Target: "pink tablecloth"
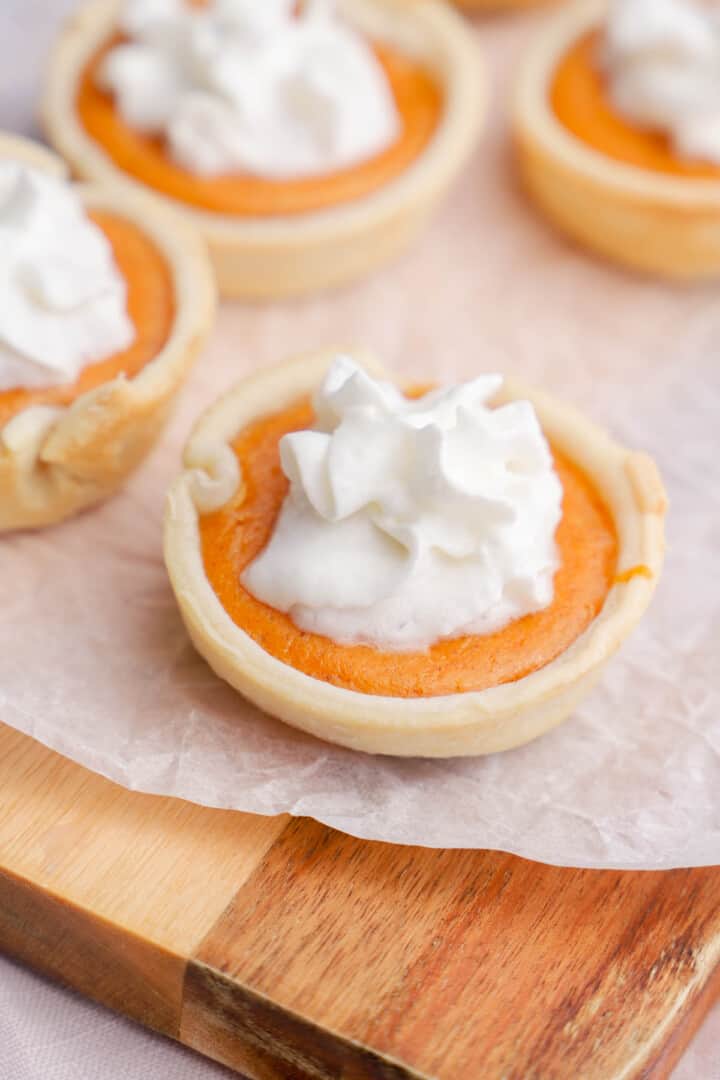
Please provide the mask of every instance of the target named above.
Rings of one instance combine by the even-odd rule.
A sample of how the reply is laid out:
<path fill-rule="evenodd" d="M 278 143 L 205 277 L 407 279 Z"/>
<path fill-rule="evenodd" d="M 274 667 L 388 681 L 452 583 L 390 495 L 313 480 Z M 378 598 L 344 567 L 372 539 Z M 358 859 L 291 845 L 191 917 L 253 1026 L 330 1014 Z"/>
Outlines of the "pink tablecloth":
<path fill-rule="evenodd" d="M 168 1041 L 146 1032 L 133 1024 L 58 987 L 0 957 L 0 1080 L 167 1080 L 214 1080 L 231 1074 Z M 28 132 L 34 130 L 34 117 L 44 54 L 63 15 L 75 6 L 75 0 L 0 0 L 0 128 Z M 720 1080 L 720 1008 L 716 1009 L 704 1026 L 675 1072 L 674 1080 Z M 478 28 L 487 37 L 502 32 L 496 19 Z M 513 18 L 518 34 L 522 34 L 521 17 Z M 290 334 L 288 347 L 296 345 Z"/>

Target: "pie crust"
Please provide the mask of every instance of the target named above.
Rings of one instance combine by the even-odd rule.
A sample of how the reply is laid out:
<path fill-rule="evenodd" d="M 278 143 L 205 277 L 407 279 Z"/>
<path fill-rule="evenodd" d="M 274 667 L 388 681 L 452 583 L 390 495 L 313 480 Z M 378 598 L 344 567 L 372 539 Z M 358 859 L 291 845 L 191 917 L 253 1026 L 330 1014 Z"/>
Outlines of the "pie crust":
<path fill-rule="evenodd" d="M 0 427 L 0 531 L 46 525 L 60 520 L 106 498 L 115 491 L 146 454 L 160 432 L 173 399 L 212 326 L 216 302 L 212 270 L 201 240 L 169 211 L 152 203 L 148 211 L 148 200 L 99 186 L 83 186 L 79 190 L 87 208 L 110 211 L 141 227 L 159 249 L 170 267 L 176 295 L 176 312 L 168 339 L 158 354 L 132 380 L 121 375 L 77 397 L 70 406 L 30 405 Z M 66 175 L 65 165 L 57 156 L 28 140 L 0 134 L 0 157 L 23 161 L 62 177 Z"/>
<path fill-rule="evenodd" d="M 574 42 L 591 30 L 601 26 L 608 9 L 608 0 L 582 0 L 558 12 L 543 30 L 523 63 L 516 87 L 513 124 L 520 170 L 528 191 L 555 226 L 590 249 L 634 269 L 683 279 L 706 278 L 720 274 L 720 180 L 669 175 L 617 161 L 584 143 L 562 125 L 551 108 L 549 90 L 558 63 Z"/>
<path fill-rule="evenodd" d="M 455 5 L 470 13 L 480 12 L 487 13 L 518 10 L 533 7 L 547 6 L 551 0 L 454 0 Z"/>
<path fill-rule="evenodd" d="M 487 94 L 482 64 L 474 41 L 462 19 L 441 0 L 338 0 L 339 11 L 372 38 L 383 40 L 427 64 L 444 90 L 444 109 L 438 128 L 426 149 L 401 175 L 367 198 L 323 210 L 273 219 L 239 218 L 195 208 L 150 189 L 118 168 L 85 130 L 78 117 L 75 104 L 80 76 L 97 48 L 111 35 L 117 23 L 120 0 L 90 0 L 67 24 L 51 54 L 43 104 L 43 121 L 50 140 L 81 178 L 119 184 L 127 191 L 141 190 L 182 211 L 207 240 L 221 292 L 226 296 L 260 299 L 300 294 L 357 279 L 398 254 L 418 231 L 462 167 L 473 148 L 484 118 Z"/>
<path fill-rule="evenodd" d="M 185 470 L 169 490 L 165 522 L 165 560 L 182 615 L 194 644 L 216 673 L 258 706 L 290 724 L 332 742 L 363 751 L 401 756 L 454 757 L 499 751 L 525 743 L 561 722 L 595 681 L 606 661 L 636 624 L 650 601 L 663 561 L 665 494 L 657 469 L 649 456 L 620 447 L 607 433 L 552 396 L 508 379 L 499 401 L 520 397 L 532 400 L 549 439 L 583 469 L 603 497 L 613 517 L 618 535 L 618 573 L 599 615 L 569 649 L 541 669 L 519 680 L 486 690 L 423 698 L 402 698 L 359 693 L 315 679 L 271 656 L 231 619 L 219 601 L 205 574 L 198 527 L 200 515 L 219 509 L 235 494 L 243 480 L 231 445 L 237 434 L 256 419 L 282 410 L 314 390 L 338 351 L 301 357 L 245 380 L 211 406 L 199 421 L 184 451 Z M 373 358 L 353 350 L 351 355 L 375 374 L 383 374 Z"/>

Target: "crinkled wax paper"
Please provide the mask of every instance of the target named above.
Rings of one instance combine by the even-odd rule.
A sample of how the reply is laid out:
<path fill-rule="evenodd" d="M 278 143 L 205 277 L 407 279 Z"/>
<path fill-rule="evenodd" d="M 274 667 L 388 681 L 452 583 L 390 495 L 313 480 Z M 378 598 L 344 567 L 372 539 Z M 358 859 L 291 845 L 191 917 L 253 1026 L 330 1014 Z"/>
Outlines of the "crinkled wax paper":
<path fill-rule="evenodd" d="M 720 863 L 720 590 L 717 583 L 720 528 L 720 295 L 716 286 L 659 285 L 597 262 L 558 239 L 534 213 L 516 188 L 501 122 L 493 130 L 431 229 L 408 256 L 364 285 L 321 298 L 259 307 L 225 304 L 216 332 L 158 449 L 121 496 L 100 509 L 54 529 L 2 539 L 0 546 L 0 715 L 5 722 L 127 787 L 263 814 L 302 813 L 362 837 L 412 844 L 501 848 L 546 862 L 601 867 L 653 867 Z M 217 679 L 189 645 L 165 574 L 161 553 L 162 493 L 178 468 L 180 448 L 197 411 L 238 377 L 300 350 L 353 340 L 372 347 L 402 376 L 454 379 L 496 369 L 520 374 L 575 402 L 627 443 L 651 450 L 661 465 L 672 502 L 666 570 L 651 611 L 591 695 L 566 725 L 523 748 L 487 759 L 445 761 L 375 759 L 321 743 L 259 713 Z M 486 35 L 498 68 L 509 71 L 526 30 L 514 19 L 493 23 Z"/>

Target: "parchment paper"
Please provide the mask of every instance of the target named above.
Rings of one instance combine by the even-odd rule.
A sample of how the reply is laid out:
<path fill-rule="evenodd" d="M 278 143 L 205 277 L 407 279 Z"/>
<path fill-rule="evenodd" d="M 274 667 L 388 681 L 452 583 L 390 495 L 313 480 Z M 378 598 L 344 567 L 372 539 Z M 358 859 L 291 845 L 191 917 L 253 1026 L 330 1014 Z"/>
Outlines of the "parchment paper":
<path fill-rule="evenodd" d="M 522 43 L 540 17 L 490 21 L 481 34 L 499 77 L 493 129 L 432 228 L 408 256 L 364 285 L 308 301 L 257 307 L 226 304 L 210 346 L 198 366 L 159 448 L 120 496 L 99 510 L 53 529 L 0 541 L 0 718 L 70 757 L 128 787 L 264 814 L 305 814 L 361 837 L 413 844 L 500 848 L 542 861 L 579 866 L 643 868 L 720 863 L 720 601 L 717 552 L 720 546 L 720 367 L 720 296 L 717 286 L 673 287 L 638 278 L 594 261 L 555 236 L 518 193 L 508 157 L 502 114 L 508 78 Z M 375 349 L 391 368 L 405 376 L 454 379 L 483 371 L 512 371 L 576 402 L 628 443 L 649 449 L 659 459 L 672 500 L 667 568 L 656 599 L 642 626 L 613 662 L 598 688 L 567 724 L 527 747 L 488 759 L 442 762 L 373 758 L 325 745 L 260 714 L 219 681 L 188 644 L 164 570 L 160 548 L 163 492 L 178 468 L 180 448 L 198 410 L 241 375 L 299 350 L 354 341 Z"/>

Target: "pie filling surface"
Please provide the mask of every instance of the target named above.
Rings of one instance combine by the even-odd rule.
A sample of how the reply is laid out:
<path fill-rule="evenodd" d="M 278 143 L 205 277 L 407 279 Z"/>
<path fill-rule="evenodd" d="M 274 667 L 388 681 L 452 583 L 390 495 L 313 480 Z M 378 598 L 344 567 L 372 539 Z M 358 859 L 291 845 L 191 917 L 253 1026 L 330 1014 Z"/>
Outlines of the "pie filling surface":
<path fill-rule="evenodd" d="M 293 214 L 321 209 L 363 198 L 376 191 L 401 174 L 424 150 L 437 128 L 442 110 L 442 95 L 436 80 L 420 64 L 385 45 L 376 45 L 375 50 L 393 91 L 402 127 L 399 138 L 380 155 L 356 166 L 317 177 L 288 180 L 269 179 L 254 175 L 238 173 L 208 178 L 195 175 L 174 162 L 168 153 L 163 138 L 140 133 L 126 123 L 115 106 L 112 96 L 99 88 L 96 79 L 98 69 L 107 52 L 124 39 L 117 35 L 99 49 L 87 64 L 80 80 L 77 97 L 77 108 L 80 120 L 86 131 L 120 169 L 163 194 L 201 209 L 233 216 L 263 217 Z"/>
<path fill-rule="evenodd" d="M 563 514 L 556 536 L 562 564 L 555 578 L 555 598 L 549 608 L 514 621 L 495 634 L 467 636 L 440 642 L 424 653 L 385 653 L 364 645 L 340 645 L 324 637 L 300 630 L 288 615 L 259 602 L 242 586 L 240 575 L 268 541 L 289 485 L 280 465 L 278 442 L 284 433 L 309 427 L 313 421 L 312 408 L 306 399 L 282 412 L 253 422 L 240 433 L 232 446 L 242 468 L 245 490 L 217 511 L 200 518 L 200 539 L 206 575 L 222 606 L 233 621 L 270 655 L 310 676 L 347 689 L 369 694 L 414 698 L 481 690 L 517 680 L 547 665 L 572 644 L 598 614 L 616 575 L 618 542 L 612 517 L 590 480 L 567 457 L 554 450 L 555 464 L 564 489 Z"/>
<path fill-rule="evenodd" d="M 657 172 L 694 178 L 720 179 L 720 166 L 684 160 L 675 154 L 671 141 L 665 134 L 637 127 L 617 112 L 611 103 L 607 83 L 598 61 L 602 32 L 595 29 L 580 37 L 563 56 L 555 70 L 550 89 L 551 106 L 558 120 L 571 132 L 586 144 L 615 160 Z"/>
<path fill-rule="evenodd" d="M 13 389 L 0 391 L 0 428 L 16 414 L 33 405 L 69 405 L 82 394 L 124 373 L 129 377 L 137 375 L 143 367 L 155 357 L 168 340 L 175 315 L 175 294 L 171 271 L 163 255 L 143 230 L 126 219 L 106 211 L 91 211 L 88 216 L 102 229 L 111 244 L 117 265 L 127 284 L 127 309 L 136 331 L 136 337 L 130 347 L 85 367 L 74 382 L 41 389 Z"/>

